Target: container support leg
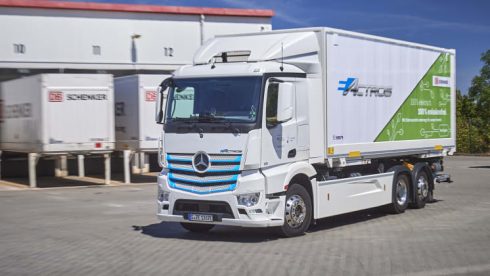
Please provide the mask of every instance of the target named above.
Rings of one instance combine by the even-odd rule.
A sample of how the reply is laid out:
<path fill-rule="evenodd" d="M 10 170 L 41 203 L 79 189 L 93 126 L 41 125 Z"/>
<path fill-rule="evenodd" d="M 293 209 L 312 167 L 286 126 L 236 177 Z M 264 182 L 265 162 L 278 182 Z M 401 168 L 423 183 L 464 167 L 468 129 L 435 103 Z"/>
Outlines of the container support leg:
<path fill-rule="evenodd" d="M 29 153 L 28 156 L 28 164 L 29 180 L 29 184 L 31 188 L 35 188 L 37 187 L 36 176 L 36 167 L 39 157 L 40 156 L 36 153 Z"/>
<path fill-rule="evenodd" d="M 139 155 L 140 160 L 139 165 L 140 163 L 140 171 L 139 173 L 141 174 L 149 172 L 149 157 L 147 153 L 141 152 Z"/>
<path fill-rule="evenodd" d="M 2 176 L 1 171 L 2 157 L 2 151 L 0 151 L 0 181 Z"/>
<path fill-rule="evenodd" d="M 64 156 L 59 156 L 55 161 L 55 176 L 58 177 L 63 177 L 68 175 L 67 166 L 67 156 L 63 155 Z"/>
<path fill-rule="evenodd" d="M 138 174 L 140 169 L 139 170 L 140 166 L 140 159 L 136 156 L 139 154 L 135 152 L 134 154 L 134 158 L 132 158 L 132 173 L 134 174 Z"/>
<path fill-rule="evenodd" d="M 124 182 L 125 184 L 129 184 L 131 182 L 130 177 L 131 171 L 130 173 L 131 167 L 131 150 L 123 150 L 123 157 L 124 175 Z"/>
<path fill-rule="evenodd" d="M 61 176 L 66 177 L 64 176 L 68 176 L 67 161 L 67 157 L 68 156 L 64 155 L 60 157 L 61 169 Z"/>
<path fill-rule="evenodd" d="M 84 160 L 84 155 L 79 155 L 77 156 L 78 162 L 78 176 L 81 177 L 85 177 L 85 173 Z"/>
<path fill-rule="evenodd" d="M 60 177 L 62 176 L 61 169 L 61 159 L 58 157 L 54 157 L 56 158 L 55 161 L 55 177 Z"/>
<path fill-rule="evenodd" d="M 109 185 L 111 181 L 111 173 L 110 154 L 108 153 L 106 154 L 104 154 L 104 160 L 105 176 L 105 180 L 104 184 Z"/>

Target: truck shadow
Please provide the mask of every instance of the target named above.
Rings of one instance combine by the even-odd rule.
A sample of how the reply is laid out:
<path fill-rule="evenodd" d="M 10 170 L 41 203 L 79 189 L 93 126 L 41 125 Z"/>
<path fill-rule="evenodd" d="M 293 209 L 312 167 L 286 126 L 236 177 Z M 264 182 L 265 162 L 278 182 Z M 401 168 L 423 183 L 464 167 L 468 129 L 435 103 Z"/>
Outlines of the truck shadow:
<path fill-rule="evenodd" d="M 179 223 L 164 222 L 147 225 L 148 226 L 138 226 L 134 225 L 132 226 L 134 231 L 138 231 L 142 234 L 156 238 L 175 239 L 180 239 L 200 241 L 215 241 L 228 242 L 251 243 L 268 242 L 266 241 L 276 240 L 281 237 L 272 229 L 264 228 L 248 228 L 234 227 L 216 226 L 210 231 L 206 233 L 195 233 L 189 232 L 181 227 Z"/>
<path fill-rule="evenodd" d="M 274 228 L 247 228 L 235 227 L 217 226 L 207 233 L 191 233 L 181 227 L 179 223 L 162 222 L 143 226 L 132 225 L 133 230 L 155 238 L 176 239 L 180 239 L 202 241 L 216 241 L 242 243 L 252 243 L 267 242 L 277 240 L 283 238 Z M 380 208 L 371 209 L 335 216 L 323 219 L 317 220 L 316 224 L 312 225 L 307 233 L 313 233 L 323 231 L 334 230 L 341 227 L 359 223 L 360 224 L 371 220 L 376 219 L 389 215 Z M 300 240 L 303 237 L 295 237 Z"/>
<path fill-rule="evenodd" d="M 333 230 L 333 229 L 353 224 L 360 223 L 390 215 L 384 211 L 381 207 L 370 209 L 329 217 L 317 220 L 316 223 L 311 226 L 308 232 L 311 233 L 319 231 Z"/>
<path fill-rule="evenodd" d="M 383 207 L 376 207 L 374 208 L 368 209 L 340 215 L 330 217 L 317 220 L 316 223 L 311 226 L 308 232 L 311 233 L 319 231 L 333 230 L 337 228 L 353 224 L 365 222 L 372 220 L 378 219 L 387 216 L 395 215 L 393 214 L 387 213 Z M 427 202 L 427 204 L 432 204 L 443 201 L 439 199 L 434 199 L 430 202 Z M 406 211 L 414 210 L 409 207 Z"/>

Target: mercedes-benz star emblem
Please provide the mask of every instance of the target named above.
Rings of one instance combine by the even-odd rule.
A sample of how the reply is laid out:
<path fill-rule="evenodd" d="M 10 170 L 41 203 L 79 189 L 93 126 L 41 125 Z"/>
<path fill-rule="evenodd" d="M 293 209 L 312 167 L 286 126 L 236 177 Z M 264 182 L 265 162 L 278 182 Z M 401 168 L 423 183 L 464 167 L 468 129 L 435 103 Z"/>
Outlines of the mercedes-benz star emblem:
<path fill-rule="evenodd" d="M 198 152 L 193 156 L 192 163 L 194 170 L 199 173 L 204 173 L 209 169 L 210 165 L 210 158 L 208 154 L 204 152 L 200 151 L 201 152 Z"/>

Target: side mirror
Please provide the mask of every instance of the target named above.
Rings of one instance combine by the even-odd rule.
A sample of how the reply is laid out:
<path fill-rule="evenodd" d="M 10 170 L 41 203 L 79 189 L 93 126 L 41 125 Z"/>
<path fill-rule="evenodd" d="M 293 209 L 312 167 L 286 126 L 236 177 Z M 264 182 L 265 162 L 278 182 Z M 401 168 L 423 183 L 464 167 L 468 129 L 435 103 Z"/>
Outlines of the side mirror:
<path fill-rule="evenodd" d="M 166 78 L 160 85 L 157 90 L 157 97 L 155 115 L 155 120 L 157 124 L 163 124 L 164 122 L 164 107 L 166 100 L 167 92 L 166 92 L 168 88 L 169 87 L 173 86 L 173 79 L 171 78 Z"/>
<path fill-rule="evenodd" d="M 279 83 L 278 93 L 277 114 L 277 122 L 284 122 L 288 121 L 293 118 L 294 104 L 294 87 L 292 83 L 284 82 Z"/>

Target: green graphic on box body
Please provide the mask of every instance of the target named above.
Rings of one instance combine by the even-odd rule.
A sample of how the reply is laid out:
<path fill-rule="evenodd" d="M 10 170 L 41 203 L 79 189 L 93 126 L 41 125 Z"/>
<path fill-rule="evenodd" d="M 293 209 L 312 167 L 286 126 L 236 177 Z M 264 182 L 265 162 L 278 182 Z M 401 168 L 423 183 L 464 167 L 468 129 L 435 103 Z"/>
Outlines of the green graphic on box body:
<path fill-rule="evenodd" d="M 451 101 L 450 58 L 449 54 L 441 54 L 413 90 L 375 140 L 375 142 L 443 138 L 449 138 L 451 134 Z"/>

